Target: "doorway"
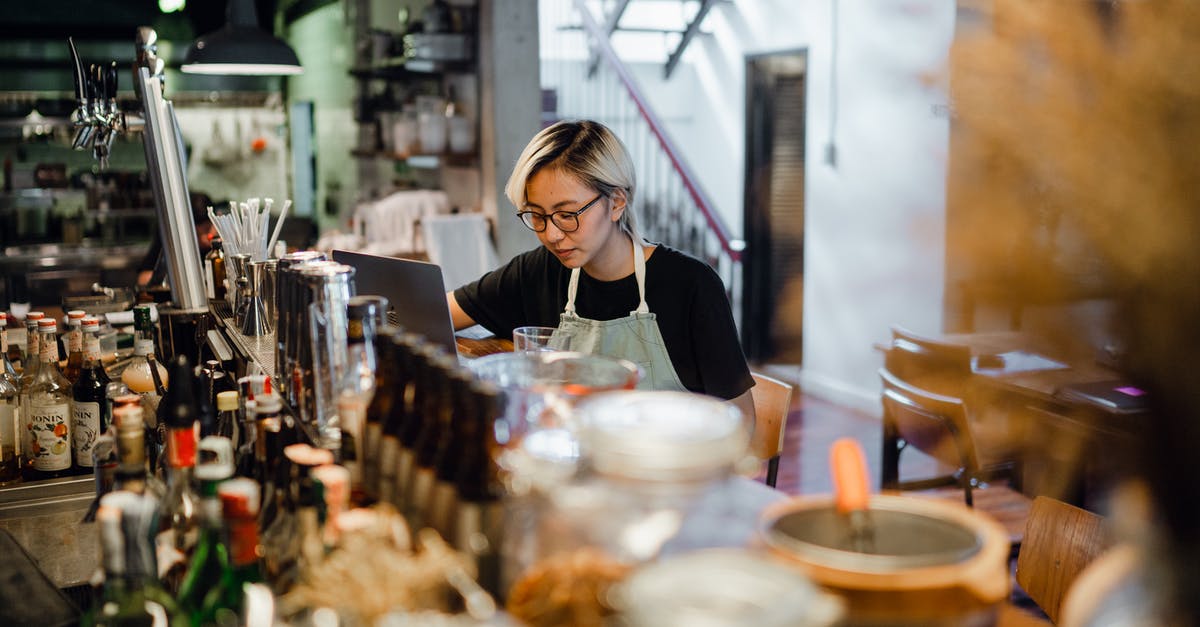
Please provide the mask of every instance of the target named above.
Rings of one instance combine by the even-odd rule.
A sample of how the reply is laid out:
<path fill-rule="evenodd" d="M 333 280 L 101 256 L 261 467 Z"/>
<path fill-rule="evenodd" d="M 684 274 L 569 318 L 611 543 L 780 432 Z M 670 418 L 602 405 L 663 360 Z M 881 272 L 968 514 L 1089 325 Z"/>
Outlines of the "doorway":
<path fill-rule="evenodd" d="M 804 204 L 806 81 L 807 50 L 796 50 L 747 56 L 746 77 L 746 162 L 744 198 L 744 218 L 747 253 L 743 262 L 743 283 L 745 287 L 742 332 L 743 346 L 750 361 L 800 364 L 802 353 L 804 222 Z"/>

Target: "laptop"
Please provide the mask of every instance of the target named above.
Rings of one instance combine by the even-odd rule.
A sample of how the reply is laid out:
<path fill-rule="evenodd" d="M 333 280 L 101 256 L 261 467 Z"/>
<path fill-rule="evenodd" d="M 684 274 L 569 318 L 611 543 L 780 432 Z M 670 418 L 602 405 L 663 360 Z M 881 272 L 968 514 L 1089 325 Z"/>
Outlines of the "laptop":
<path fill-rule="evenodd" d="M 389 303 L 388 321 L 414 333 L 422 335 L 429 341 L 438 344 L 453 354 L 458 353 L 440 266 L 425 262 L 335 249 L 331 252 L 333 260 L 355 268 L 356 293 L 362 295 L 376 295 L 386 297 Z"/>

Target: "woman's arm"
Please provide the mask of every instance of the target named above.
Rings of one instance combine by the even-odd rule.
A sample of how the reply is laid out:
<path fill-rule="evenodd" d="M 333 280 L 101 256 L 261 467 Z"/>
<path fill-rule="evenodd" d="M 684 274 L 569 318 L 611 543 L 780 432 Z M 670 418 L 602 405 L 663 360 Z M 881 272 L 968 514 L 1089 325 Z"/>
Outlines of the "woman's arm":
<path fill-rule="evenodd" d="M 458 303 L 454 295 L 453 291 L 446 293 L 447 301 L 451 317 L 454 330 L 460 330 L 477 324 L 461 307 Z"/>

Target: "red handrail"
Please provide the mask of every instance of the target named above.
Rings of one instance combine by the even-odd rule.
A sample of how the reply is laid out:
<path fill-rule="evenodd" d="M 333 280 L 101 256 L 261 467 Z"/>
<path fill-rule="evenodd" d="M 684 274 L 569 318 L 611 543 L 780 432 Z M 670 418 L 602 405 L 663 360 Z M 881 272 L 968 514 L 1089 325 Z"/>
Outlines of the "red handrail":
<path fill-rule="evenodd" d="M 728 228 L 714 209 L 690 168 L 668 135 L 663 125 L 644 98 L 635 80 L 613 49 L 609 40 L 586 6 L 585 0 L 575 0 L 576 7 L 580 14 L 583 27 L 590 35 L 597 48 L 597 53 L 604 58 L 617 75 L 666 154 L 675 170 L 679 173 L 684 186 L 701 212 L 710 228 L 716 235 L 724 251 L 735 262 L 740 261 L 741 251 L 732 246 L 733 238 Z"/>

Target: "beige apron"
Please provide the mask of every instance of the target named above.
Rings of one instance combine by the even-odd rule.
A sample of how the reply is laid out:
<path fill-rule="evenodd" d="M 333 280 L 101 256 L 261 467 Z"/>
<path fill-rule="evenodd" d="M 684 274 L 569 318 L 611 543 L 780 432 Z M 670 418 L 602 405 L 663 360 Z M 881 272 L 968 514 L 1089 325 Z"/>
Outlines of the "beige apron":
<path fill-rule="evenodd" d="M 642 370 L 643 376 L 638 385 L 638 389 L 673 391 L 686 391 L 674 369 L 657 324 L 655 315 L 649 311 L 645 296 L 645 258 L 643 246 L 633 242 L 633 257 L 640 302 L 637 308 L 626 317 L 607 321 L 591 320 L 578 316 L 575 307 L 580 268 L 573 269 L 570 277 L 566 307 L 560 318 L 558 337 L 551 336 L 551 347 L 566 348 L 572 351 L 622 358 L 636 363 Z"/>

